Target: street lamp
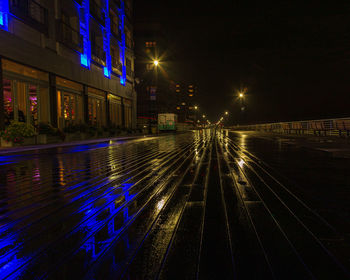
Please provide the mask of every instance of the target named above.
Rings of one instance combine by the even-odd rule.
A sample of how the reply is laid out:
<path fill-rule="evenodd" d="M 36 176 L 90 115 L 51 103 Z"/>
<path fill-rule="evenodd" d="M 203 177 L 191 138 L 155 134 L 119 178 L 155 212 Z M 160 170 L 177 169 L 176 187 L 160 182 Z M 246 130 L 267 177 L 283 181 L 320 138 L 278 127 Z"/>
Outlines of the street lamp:
<path fill-rule="evenodd" d="M 202 117 L 205 118 L 206 117 L 203 113 Z"/>
<path fill-rule="evenodd" d="M 228 111 L 225 111 L 225 115 L 228 115 Z"/>
<path fill-rule="evenodd" d="M 242 98 L 244 97 L 244 94 L 243 93 L 239 93 L 239 97 Z"/>
<path fill-rule="evenodd" d="M 159 62 L 158 60 L 154 60 L 153 62 L 156 67 L 158 66 Z"/>

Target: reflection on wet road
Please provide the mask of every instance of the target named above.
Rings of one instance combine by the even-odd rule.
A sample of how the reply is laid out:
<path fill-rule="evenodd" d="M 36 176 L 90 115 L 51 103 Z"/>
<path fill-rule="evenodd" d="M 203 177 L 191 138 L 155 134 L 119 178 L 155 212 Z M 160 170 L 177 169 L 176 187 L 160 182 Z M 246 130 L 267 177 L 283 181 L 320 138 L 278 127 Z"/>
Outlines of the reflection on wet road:
<path fill-rule="evenodd" d="M 343 237 L 335 227 L 295 195 L 273 171 L 248 152 L 256 152 L 248 146 L 254 139 L 240 135 L 227 135 L 207 130 L 167 136 L 75 146 L 0 156 L 0 279 L 236 279 L 325 279 L 331 275 L 336 279 L 347 279 L 344 265 L 334 257 L 338 252 L 335 242 Z"/>

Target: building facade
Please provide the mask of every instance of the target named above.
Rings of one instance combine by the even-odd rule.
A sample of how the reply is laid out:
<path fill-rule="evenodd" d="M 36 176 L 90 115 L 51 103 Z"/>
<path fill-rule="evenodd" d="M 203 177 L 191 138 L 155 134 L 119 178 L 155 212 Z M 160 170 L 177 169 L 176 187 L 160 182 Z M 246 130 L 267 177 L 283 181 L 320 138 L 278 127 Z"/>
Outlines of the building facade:
<path fill-rule="evenodd" d="M 12 120 L 28 122 L 36 126 L 41 122 L 50 123 L 54 126 L 63 129 L 71 124 L 83 123 L 98 127 L 116 126 L 134 129 L 136 125 L 136 94 L 134 86 L 134 64 L 132 6 L 132 0 L 2 0 L 0 5 L 0 129 L 2 129 Z"/>

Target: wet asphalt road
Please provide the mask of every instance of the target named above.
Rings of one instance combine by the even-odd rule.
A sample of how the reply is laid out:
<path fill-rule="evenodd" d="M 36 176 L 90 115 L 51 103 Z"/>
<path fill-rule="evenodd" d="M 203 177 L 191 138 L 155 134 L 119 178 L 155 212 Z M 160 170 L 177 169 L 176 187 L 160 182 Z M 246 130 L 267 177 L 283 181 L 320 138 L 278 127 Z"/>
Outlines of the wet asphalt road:
<path fill-rule="evenodd" d="M 347 159 L 331 159 L 324 155 L 282 144 L 279 139 L 263 138 L 247 133 L 217 133 L 208 130 L 182 134 L 115 142 L 65 147 L 0 156 L 0 279 L 348 279 L 349 253 L 349 172 L 340 177 L 339 172 L 350 169 Z"/>

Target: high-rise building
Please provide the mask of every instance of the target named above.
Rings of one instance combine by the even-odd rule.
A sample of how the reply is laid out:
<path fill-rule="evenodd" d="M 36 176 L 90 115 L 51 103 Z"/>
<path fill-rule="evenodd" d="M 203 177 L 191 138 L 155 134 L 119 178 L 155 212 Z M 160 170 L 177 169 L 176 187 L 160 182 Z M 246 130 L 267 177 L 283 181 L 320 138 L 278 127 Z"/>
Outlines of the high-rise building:
<path fill-rule="evenodd" d="M 0 8 L 0 129 L 13 120 L 23 121 L 37 126 L 41 122 L 46 122 L 60 128 L 77 123 L 83 123 L 99 127 L 105 126 L 136 127 L 136 93 L 134 89 L 134 65 L 132 7 L 132 0 L 1 0 Z"/>
<path fill-rule="evenodd" d="M 182 122 L 191 122 L 196 121 L 197 117 L 197 112 L 195 108 L 197 104 L 196 99 L 197 101 L 197 88 L 194 84 L 178 83 L 175 86 L 176 97 L 177 103 L 176 109 L 178 116 L 179 121 Z"/>

